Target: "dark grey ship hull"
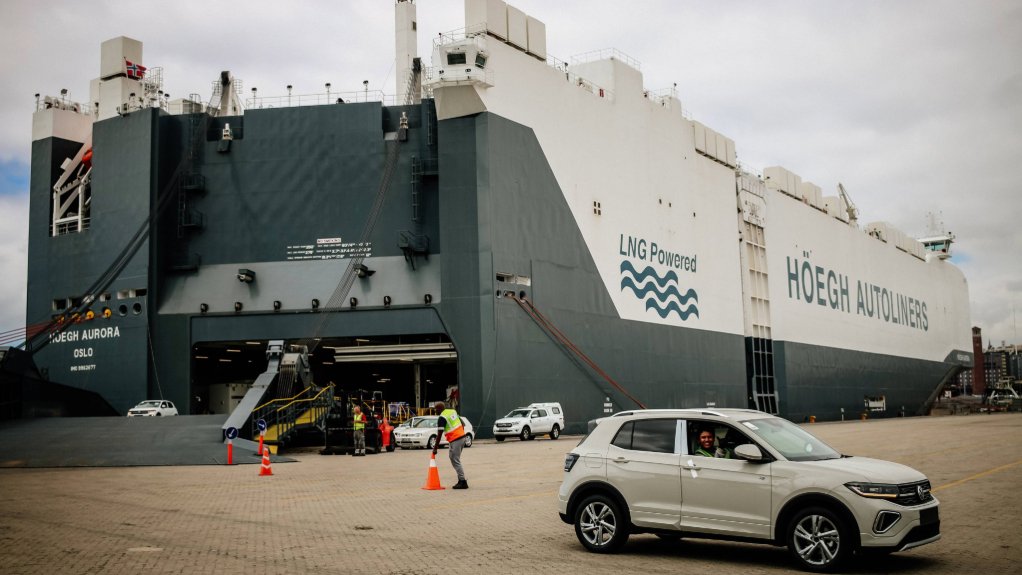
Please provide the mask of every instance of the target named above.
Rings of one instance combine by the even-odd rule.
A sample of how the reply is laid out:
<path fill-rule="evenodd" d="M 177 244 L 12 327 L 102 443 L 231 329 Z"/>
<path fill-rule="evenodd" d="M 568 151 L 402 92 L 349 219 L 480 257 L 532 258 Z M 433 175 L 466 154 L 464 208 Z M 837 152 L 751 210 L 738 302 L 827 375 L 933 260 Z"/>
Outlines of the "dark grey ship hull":
<path fill-rule="evenodd" d="M 649 407 L 749 407 L 752 390 L 745 336 L 621 319 L 532 130 L 491 113 L 436 122 L 431 100 L 419 106 L 384 107 L 377 103 L 248 110 L 243 117 L 217 118 L 210 125 L 195 115 L 173 116 L 151 109 L 95 123 L 92 227 L 81 233 L 50 237 L 48 227 L 50 187 L 63 159 L 74 154 L 77 143 L 51 138 L 33 143 L 28 318 L 45 319 L 61 313 L 55 302 L 78 295 L 108 267 L 146 216 L 153 215 L 149 238 L 108 290 L 111 316 L 81 322 L 35 353 L 35 360 L 52 381 L 96 391 L 122 413 L 142 399 L 166 396 L 188 413 L 210 409 L 212 386 L 250 380 L 265 366 L 260 345 L 271 339 L 315 342 L 312 358 L 315 381 L 382 392 L 386 398 L 424 405 L 457 386 L 461 410 L 485 437 L 494 419 L 520 404 L 555 400 L 564 404 L 568 432 L 584 432 L 587 419 L 636 406 L 630 395 Z M 773 358 L 779 413 L 792 419 L 859 417 L 866 397 L 884 395 L 888 406 L 881 416 L 923 413 L 935 389 L 959 366 L 776 341 Z M 401 381 L 382 382 L 362 363 L 341 363 L 338 348 L 362 341 L 451 342 L 456 358 L 404 357 L 426 371 L 392 371 Z M 337 239 L 339 245 L 359 243 L 379 189 L 386 193 L 364 262 L 376 274 L 357 280 L 345 294 L 337 290 L 353 251 L 326 252 L 316 240 Z M 612 383 L 519 305 L 523 297 L 617 385 Z M 243 347 L 244 364 L 223 355 L 211 364 L 209 354 Z M 201 185 L 181 185 L 178 170 L 201 177 Z M 241 267 L 256 272 L 253 283 L 239 282 L 234 276 Z M 400 114 L 409 116 L 407 140 L 398 137 Z M 219 134 L 228 123 L 234 138 L 225 145 Z M 174 194 L 168 209 L 156 210 L 164 194 Z M 388 164 L 388 146 L 398 146 L 395 164 Z M 380 360 L 392 368 L 399 360 Z"/>

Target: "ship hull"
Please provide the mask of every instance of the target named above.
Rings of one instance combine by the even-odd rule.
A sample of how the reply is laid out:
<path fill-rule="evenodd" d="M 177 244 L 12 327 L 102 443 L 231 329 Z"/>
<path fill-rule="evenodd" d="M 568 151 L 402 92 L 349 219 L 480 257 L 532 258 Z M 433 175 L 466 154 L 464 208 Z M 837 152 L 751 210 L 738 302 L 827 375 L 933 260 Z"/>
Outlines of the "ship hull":
<path fill-rule="evenodd" d="M 641 93 L 597 91 L 503 44 L 490 43 L 490 65 L 526 79 L 519 84 L 434 86 L 435 98 L 402 107 L 371 103 L 252 109 L 239 116 L 173 115 L 149 108 L 96 122 L 92 129 L 93 169 L 90 226 L 75 233 L 51 234 L 51 190 L 64 162 L 83 143 L 53 135 L 33 142 L 28 318 L 62 320 L 60 332 L 33 346 L 36 363 L 51 380 L 99 393 L 121 413 L 145 398 L 166 397 L 184 413 L 227 413 L 266 365 L 265 343 L 278 339 L 307 346 L 314 381 L 346 393 L 426 410 L 435 400 L 454 400 L 484 438 L 493 421 L 517 406 L 545 400 L 563 404 L 568 432 L 582 433 L 591 419 L 629 408 L 752 407 L 798 421 L 925 414 L 939 387 L 970 361 L 965 278 L 951 264 L 897 251 L 820 209 L 763 185 L 747 190 L 726 139 L 717 158 L 699 149 L 700 126 L 683 117 L 670 100 L 653 101 Z M 602 73 L 641 85 L 641 76 L 612 59 Z M 86 295 L 95 318 L 71 317 Z M 137 231 L 145 231 L 136 251 L 125 252 Z M 105 282 L 115 261 L 125 264 Z"/>

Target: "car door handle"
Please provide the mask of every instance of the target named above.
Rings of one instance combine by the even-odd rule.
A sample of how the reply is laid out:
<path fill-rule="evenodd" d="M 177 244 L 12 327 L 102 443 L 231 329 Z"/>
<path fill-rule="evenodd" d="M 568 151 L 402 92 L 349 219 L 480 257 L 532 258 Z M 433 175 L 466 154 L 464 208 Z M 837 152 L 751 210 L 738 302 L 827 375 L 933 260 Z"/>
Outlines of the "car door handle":
<path fill-rule="evenodd" d="M 630 460 L 624 457 L 623 457 L 618 456 L 613 460 L 617 463 L 626 463 L 630 462 Z"/>
<path fill-rule="evenodd" d="M 690 462 L 686 465 L 683 465 L 682 468 L 688 470 L 701 470 L 701 466 L 695 465 L 694 463 Z"/>

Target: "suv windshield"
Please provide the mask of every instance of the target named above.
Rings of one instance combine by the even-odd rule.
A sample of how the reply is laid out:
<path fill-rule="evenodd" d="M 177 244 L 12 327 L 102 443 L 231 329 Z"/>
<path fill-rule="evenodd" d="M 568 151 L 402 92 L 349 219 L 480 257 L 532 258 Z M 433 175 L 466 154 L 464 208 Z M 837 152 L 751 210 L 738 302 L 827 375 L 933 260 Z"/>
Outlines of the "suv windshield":
<path fill-rule="evenodd" d="M 753 431 L 764 441 L 790 461 L 812 461 L 841 458 L 840 454 L 832 448 L 801 428 L 784 419 L 775 418 L 740 421 L 743 426 Z"/>
<path fill-rule="evenodd" d="M 529 409 L 517 409 L 508 413 L 505 417 L 508 418 L 522 418 L 529 417 L 531 410 Z"/>

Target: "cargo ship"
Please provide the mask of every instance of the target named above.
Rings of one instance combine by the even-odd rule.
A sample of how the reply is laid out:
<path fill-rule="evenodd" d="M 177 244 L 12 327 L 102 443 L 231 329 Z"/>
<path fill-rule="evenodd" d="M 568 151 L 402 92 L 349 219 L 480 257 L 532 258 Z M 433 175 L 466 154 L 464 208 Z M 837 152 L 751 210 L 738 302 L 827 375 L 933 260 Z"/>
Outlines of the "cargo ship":
<path fill-rule="evenodd" d="M 798 421 L 925 414 L 943 384 L 972 362 L 967 281 L 950 260 L 951 234 L 916 240 L 883 222 L 865 223 L 843 187 L 830 194 L 785 167 L 743 167 L 735 141 L 684 113 L 675 89 L 647 89 L 638 62 L 617 50 L 596 51 L 565 61 L 548 54 L 544 22 L 500 0 L 466 0 L 464 28 L 435 36 L 430 62 L 418 56 L 415 3 L 395 1 L 397 94 L 389 97 L 362 90 L 279 96 L 248 95 L 229 71 L 215 79 L 212 97 L 168 98 L 159 67 L 145 65 L 141 41 L 121 36 L 102 43 L 100 77 L 91 83 L 89 103 L 58 96 L 39 98 L 33 124 L 27 318 L 48 322 L 25 343 L 43 379 L 99 394 L 119 413 L 151 397 L 172 399 L 182 413 L 232 413 L 267 368 L 268 346 L 300 348 L 312 386 L 368 394 L 417 413 L 439 398 L 454 401 L 483 437 L 494 421 L 512 408 L 540 401 L 562 403 L 568 432 L 584 432 L 587 420 L 624 408 L 749 407 Z"/>

